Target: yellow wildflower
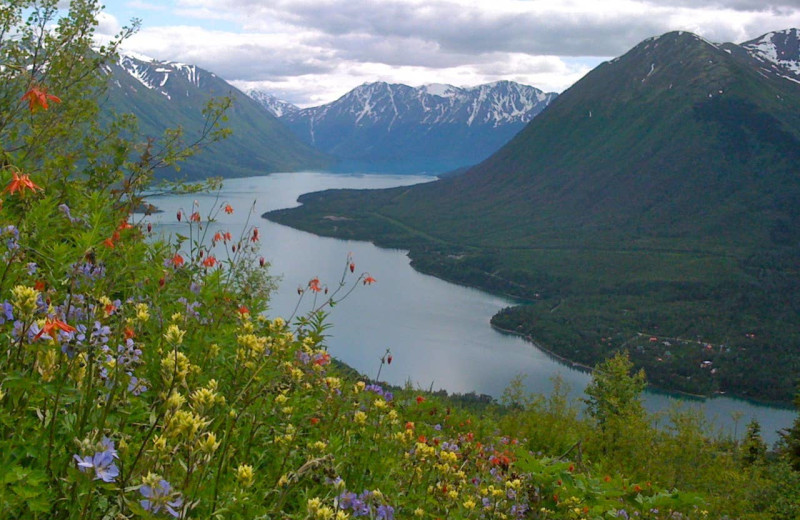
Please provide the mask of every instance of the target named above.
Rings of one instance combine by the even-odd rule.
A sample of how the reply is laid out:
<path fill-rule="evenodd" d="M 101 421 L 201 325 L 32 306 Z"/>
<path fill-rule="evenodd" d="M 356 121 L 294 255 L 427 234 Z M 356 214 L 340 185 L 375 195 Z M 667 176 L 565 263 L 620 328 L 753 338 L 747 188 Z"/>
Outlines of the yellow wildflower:
<path fill-rule="evenodd" d="M 249 488 L 253 485 L 255 476 L 252 465 L 240 464 L 237 469 L 236 479 L 238 484 L 245 488 Z"/>
<path fill-rule="evenodd" d="M 17 285 L 12 290 L 12 305 L 18 312 L 20 318 L 24 320 L 33 316 L 37 308 L 37 301 L 39 296 L 39 292 L 32 288 L 21 285 Z"/>
<path fill-rule="evenodd" d="M 138 303 L 135 307 L 135 314 L 137 320 L 143 323 L 149 321 L 150 316 L 149 311 L 149 306 L 145 303 Z"/>
<path fill-rule="evenodd" d="M 176 324 L 172 324 L 167 327 L 167 330 L 164 335 L 165 340 L 170 344 L 176 346 L 181 344 L 185 335 L 185 331 L 181 330 Z"/>

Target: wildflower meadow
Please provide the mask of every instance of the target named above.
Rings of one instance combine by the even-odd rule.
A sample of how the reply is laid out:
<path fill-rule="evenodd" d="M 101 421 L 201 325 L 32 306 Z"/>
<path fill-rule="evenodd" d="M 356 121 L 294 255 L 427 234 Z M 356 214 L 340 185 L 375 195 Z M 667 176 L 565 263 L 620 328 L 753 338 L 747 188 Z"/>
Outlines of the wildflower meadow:
<path fill-rule="evenodd" d="M 757 490 L 789 512 L 797 475 L 756 461 L 744 467 L 738 443 L 706 440 L 691 425 L 657 432 L 636 406 L 615 406 L 614 381 L 597 380 L 589 414 L 581 416 L 556 396 L 532 398 L 511 387 L 505 403 L 475 407 L 409 387 L 396 389 L 352 372 L 332 361 L 325 344 L 327 306 L 354 297 L 379 281 L 350 258 L 343 259 L 342 280 L 310 279 L 297 293 L 307 304 L 285 318 L 265 318 L 274 282 L 257 246 L 261 239 L 257 225 L 209 233 L 218 212 L 249 211 L 224 202 L 178 214 L 183 230 L 166 242 L 154 231 L 143 195 L 156 168 L 174 163 L 225 136 L 225 99 L 212 101 L 206 109 L 207 127 L 202 136 L 185 136 L 178 128 L 156 138 L 141 136 L 130 117 L 102 113 L 105 67 L 136 23 L 98 49 L 92 38 L 99 6 L 92 0 L 72 0 L 67 8 L 54 1 L 12 0 L 0 6 L 0 256 L 0 519 L 321 519 L 503 519 L 722 518 L 727 508 L 744 518 L 764 518 L 769 506 L 751 507 Z M 622 400 L 631 404 L 639 384 L 620 357 L 618 379 L 635 390 Z M 692 454 L 692 460 L 670 463 L 679 453 Z M 174 189 L 215 189 L 215 180 L 198 187 Z M 392 364 L 389 351 L 380 364 Z"/>

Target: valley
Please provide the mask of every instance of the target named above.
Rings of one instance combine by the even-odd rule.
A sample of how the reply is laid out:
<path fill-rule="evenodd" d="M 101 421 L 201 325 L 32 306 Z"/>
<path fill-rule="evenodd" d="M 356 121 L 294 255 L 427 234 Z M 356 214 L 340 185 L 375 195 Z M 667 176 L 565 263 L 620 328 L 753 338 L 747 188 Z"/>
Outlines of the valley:
<path fill-rule="evenodd" d="M 416 187 L 370 192 L 329 192 L 303 196 L 301 208 L 268 213 L 272 220 L 325 235 L 375 241 L 378 245 L 409 249 L 414 268 L 457 282 L 528 301 L 494 316 L 493 324 L 531 337 L 559 355 L 589 366 L 623 348 L 657 387 L 699 394 L 725 393 L 767 401 L 790 402 L 795 392 L 800 366 L 798 247 L 796 200 L 800 200 L 795 156 L 800 148 L 800 90 L 785 67 L 773 74 L 762 59 L 765 37 L 752 49 L 712 44 L 689 33 L 669 33 L 643 42 L 625 55 L 597 68 L 560 96 L 504 148 L 462 175 Z M 324 216 L 347 218 L 347 226 L 338 226 Z"/>

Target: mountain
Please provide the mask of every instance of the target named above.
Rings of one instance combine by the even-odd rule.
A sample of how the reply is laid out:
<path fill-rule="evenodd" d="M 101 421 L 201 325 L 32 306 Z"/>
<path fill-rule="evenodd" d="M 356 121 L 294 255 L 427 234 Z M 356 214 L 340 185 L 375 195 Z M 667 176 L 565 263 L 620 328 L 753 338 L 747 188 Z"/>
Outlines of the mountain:
<path fill-rule="evenodd" d="M 759 38 L 744 43 L 740 46 L 747 51 L 756 59 L 764 63 L 775 72 L 789 75 L 789 77 L 800 78 L 800 32 L 796 28 L 787 30 L 768 33 Z"/>
<path fill-rule="evenodd" d="M 273 95 L 257 89 L 250 89 L 245 93 L 250 97 L 259 103 L 264 108 L 277 118 L 280 118 L 288 114 L 297 112 L 301 109 L 293 104 L 280 99 Z"/>
<path fill-rule="evenodd" d="M 742 46 L 714 44 L 687 32 L 672 32 L 643 42 L 624 55 L 597 67 L 564 93 L 498 152 L 460 176 L 408 188 L 370 192 L 331 192 L 306 196 L 302 208 L 270 213 L 271 219 L 339 237 L 372 239 L 384 245 L 409 249 L 415 267 L 452 280 L 528 299 L 532 304 L 508 309 L 494 318 L 496 325 L 531 337 L 568 359 L 591 365 L 617 349 L 626 349 L 654 382 L 666 388 L 697 393 L 724 391 L 762 399 L 791 400 L 800 371 L 800 220 L 800 85 L 790 74 L 793 49 L 797 49 L 797 30 L 767 35 Z"/>
<path fill-rule="evenodd" d="M 141 130 L 147 135 L 160 136 L 166 128 L 183 127 L 186 142 L 191 142 L 201 135 L 204 123 L 203 108 L 211 97 L 230 96 L 234 104 L 227 112 L 226 126 L 232 130 L 232 135 L 223 141 L 209 145 L 201 153 L 181 164 L 179 173 L 170 168 L 157 172 L 157 176 L 196 179 L 215 176 L 225 177 L 257 175 L 279 171 L 291 171 L 324 167 L 330 161 L 324 155 L 301 142 L 270 113 L 255 101 L 214 74 L 198 67 L 174 62 L 159 61 L 136 55 L 122 55 L 117 63 L 112 64 L 106 68 L 110 83 L 105 107 L 118 113 L 131 113 L 137 116 Z"/>
<path fill-rule="evenodd" d="M 283 113 L 281 119 L 305 142 L 340 159 L 339 168 L 345 170 L 362 169 L 400 173 L 430 172 L 438 173 L 474 164 L 486 158 L 509 140 L 557 96 L 553 93 L 545 93 L 535 88 L 508 81 L 501 81 L 470 88 L 459 88 L 448 85 L 430 85 L 414 88 L 404 85 L 379 82 L 361 85 L 330 104 Z"/>

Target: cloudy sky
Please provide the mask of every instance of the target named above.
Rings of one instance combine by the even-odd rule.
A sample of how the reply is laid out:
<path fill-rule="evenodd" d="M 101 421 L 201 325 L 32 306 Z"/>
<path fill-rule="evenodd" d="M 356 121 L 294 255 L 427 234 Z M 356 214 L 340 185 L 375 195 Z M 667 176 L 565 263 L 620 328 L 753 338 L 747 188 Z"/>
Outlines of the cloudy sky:
<path fill-rule="evenodd" d="M 141 30 L 126 43 L 125 48 L 158 59 L 196 64 L 221 76 L 240 88 L 256 87 L 303 107 L 328 103 L 361 83 L 379 81 L 410 84 L 445 83 L 466 87 L 506 78 L 550 91 L 563 91 L 597 64 L 626 52 L 641 40 L 673 30 L 688 30 L 715 42 L 730 41 L 740 43 L 774 30 L 800 26 L 800 0 L 330 0 L 107 0 L 98 33 L 113 34 L 133 18 L 141 19 Z"/>

